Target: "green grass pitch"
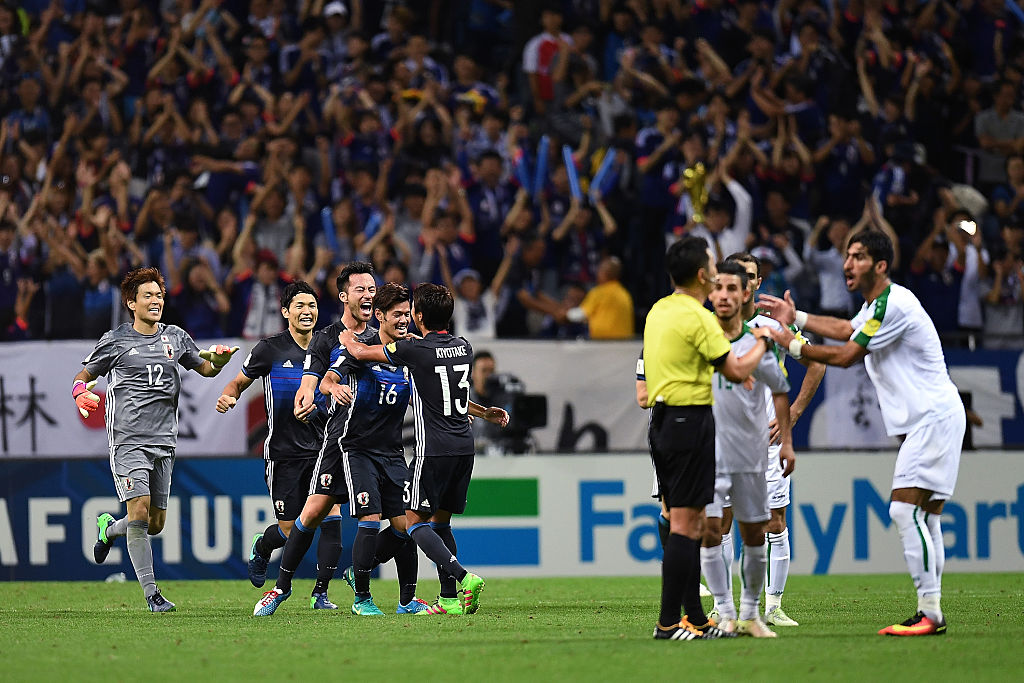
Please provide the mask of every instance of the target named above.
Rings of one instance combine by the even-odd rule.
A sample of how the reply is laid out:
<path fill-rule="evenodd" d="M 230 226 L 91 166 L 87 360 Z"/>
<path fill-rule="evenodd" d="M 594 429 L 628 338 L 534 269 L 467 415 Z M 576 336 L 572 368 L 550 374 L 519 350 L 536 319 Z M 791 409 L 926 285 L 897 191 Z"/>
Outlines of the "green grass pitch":
<path fill-rule="evenodd" d="M 467 618 L 394 616 L 397 588 L 394 581 L 374 581 L 374 595 L 387 617 L 355 617 L 347 612 L 352 595 L 340 578 L 332 585 L 332 597 L 342 608 L 336 613 L 314 612 L 307 605 L 311 581 L 297 581 L 293 597 L 270 619 L 249 616 L 261 593 L 243 581 L 166 582 L 161 588 L 180 610 L 172 614 L 148 614 L 136 583 L 0 583 L 0 657 L 3 681 L 44 680 L 308 681 L 441 680 L 531 681 L 734 680 L 890 680 L 927 681 L 967 679 L 1020 680 L 1024 666 L 1024 574 L 951 574 L 944 577 L 943 605 L 950 627 L 946 636 L 906 639 L 876 636 L 878 628 L 908 617 L 917 605 L 908 576 L 791 577 L 783 605 L 802 626 L 780 631 L 777 640 L 740 639 L 708 642 L 655 642 L 651 637 L 659 596 L 658 578 L 491 579 L 482 596 L 480 613 Z M 434 589 L 436 579 L 423 577 L 421 595 Z"/>

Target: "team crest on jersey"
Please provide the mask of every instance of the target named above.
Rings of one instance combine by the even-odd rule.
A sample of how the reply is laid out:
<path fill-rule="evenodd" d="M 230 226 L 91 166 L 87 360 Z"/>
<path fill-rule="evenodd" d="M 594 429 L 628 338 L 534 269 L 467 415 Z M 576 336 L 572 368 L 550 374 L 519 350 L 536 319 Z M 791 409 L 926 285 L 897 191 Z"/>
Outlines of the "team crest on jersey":
<path fill-rule="evenodd" d="M 124 479 L 125 491 L 132 491 L 134 484 L 132 477 L 127 477 Z"/>
<path fill-rule="evenodd" d="M 363 507 L 367 506 L 369 502 L 369 497 L 368 493 L 364 491 L 357 494 L 356 499 L 358 504 Z"/>
<path fill-rule="evenodd" d="M 170 341 L 168 336 L 166 335 L 161 335 L 160 340 L 161 338 L 161 342 L 165 342 L 165 343 Z"/>
<path fill-rule="evenodd" d="M 331 484 L 333 478 L 331 474 L 322 474 L 320 478 L 321 488 L 330 488 Z"/>
<path fill-rule="evenodd" d="M 163 346 L 164 355 L 169 359 L 172 360 L 174 359 L 174 349 L 170 344 L 166 343 Z"/>
<path fill-rule="evenodd" d="M 285 501 L 281 500 L 274 500 L 274 506 L 278 513 L 283 513 L 285 509 Z"/>

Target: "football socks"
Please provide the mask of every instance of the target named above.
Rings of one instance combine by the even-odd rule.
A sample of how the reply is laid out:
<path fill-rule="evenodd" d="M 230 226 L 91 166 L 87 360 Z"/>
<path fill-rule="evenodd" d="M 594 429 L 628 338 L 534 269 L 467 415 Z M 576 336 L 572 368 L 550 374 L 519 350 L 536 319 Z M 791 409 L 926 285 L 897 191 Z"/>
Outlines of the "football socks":
<path fill-rule="evenodd" d="M 128 552 L 139 582 L 147 598 L 153 596 L 157 591 L 155 580 L 152 548 L 148 534 L 149 522 L 140 520 L 128 521 L 126 534 Z"/>
<path fill-rule="evenodd" d="M 727 573 L 727 566 L 723 554 L 722 545 L 711 547 L 700 547 L 700 559 L 701 569 L 706 581 L 708 588 L 714 597 L 714 604 L 720 615 L 722 620 L 736 618 L 736 610 L 732 594 L 730 578 Z"/>
<path fill-rule="evenodd" d="M 430 527 L 434 530 L 444 543 L 452 555 L 457 555 L 457 545 L 450 524 L 446 524 L 431 522 Z M 440 595 L 447 598 L 456 597 L 457 593 L 457 587 L 455 578 L 443 571 L 438 567 L 438 576 L 440 587 Z"/>
<path fill-rule="evenodd" d="M 760 545 L 753 546 L 744 544 L 742 551 L 742 562 L 741 569 L 742 585 L 739 616 L 740 620 L 759 620 L 759 601 L 764 585 L 767 562 L 766 542 Z"/>
<path fill-rule="evenodd" d="M 278 524 L 275 523 L 267 527 L 263 533 L 261 538 L 255 543 L 255 552 L 265 558 L 269 558 L 273 551 L 284 546 L 286 542 L 287 538 L 283 533 Z"/>
<path fill-rule="evenodd" d="M 293 575 L 312 543 L 316 528 L 308 529 L 302 524 L 301 520 L 297 519 L 283 549 L 276 586 L 281 592 L 290 595 Z"/>
<path fill-rule="evenodd" d="M 437 533 L 426 523 L 417 523 L 410 528 L 410 534 L 418 546 L 430 560 L 436 564 L 439 570 L 443 570 L 460 581 L 464 578 L 467 572 L 458 561 L 455 555 L 451 553 Z"/>
<path fill-rule="evenodd" d="M 327 594 L 330 580 L 334 577 L 342 550 L 342 542 L 341 533 L 342 519 L 340 515 L 329 515 L 320 524 L 320 535 L 317 551 L 317 576 L 313 594 Z"/>
<path fill-rule="evenodd" d="M 777 606 L 781 601 L 769 600 L 768 596 L 779 596 L 783 594 L 788 577 L 790 562 L 790 552 L 789 529 L 785 528 L 780 534 L 767 533 L 768 549 L 768 570 L 766 589 L 766 610 L 771 606 L 770 602 Z"/>
<path fill-rule="evenodd" d="M 357 601 L 368 599 L 370 595 L 369 584 L 370 574 L 372 570 L 377 538 L 380 527 L 380 521 L 360 520 L 358 524 L 357 534 L 353 543 L 352 555 L 354 575 L 355 593 Z"/>

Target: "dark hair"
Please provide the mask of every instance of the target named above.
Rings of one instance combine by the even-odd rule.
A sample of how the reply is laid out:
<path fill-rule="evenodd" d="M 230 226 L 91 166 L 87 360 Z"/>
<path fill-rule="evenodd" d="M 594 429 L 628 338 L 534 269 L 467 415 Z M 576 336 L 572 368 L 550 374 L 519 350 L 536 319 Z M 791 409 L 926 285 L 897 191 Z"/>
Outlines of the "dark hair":
<path fill-rule="evenodd" d="M 730 255 L 726 258 L 726 262 L 743 263 L 753 263 L 756 267 L 757 277 L 761 277 L 761 260 L 748 252 L 737 252 Z"/>
<path fill-rule="evenodd" d="M 423 332 L 438 331 L 447 328 L 454 312 L 454 297 L 447 287 L 431 283 L 422 283 L 415 290 L 413 296 L 413 306 L 418 314 L 422 315 Z"/>
<path fill-rule="evenodd" d="M 886 271 L 887 275 L 892 264 L 894 256 L 894 251 L 892 243 L 888 237 L 882 232 L 869 229 L 859 231 L 850 239 L 849 244 L 859 243 L 863 245 L 869 255 L 875 263 L 882 261 L 886 261 Z"/>
<path fill-rule="evenodd" d="M 494 360 L 494 356 L 490 351 L 486 350 L 481 350 L 479 351 L 475 351 L 473 361 L 474 363 L 480 360 L 488 360 L 486 359 Z"/>
<path fill-rule="evenodd" d="M 481 153 L 478 158 L 478 164 L 488 159 L 490 159 L 500 164 L 504 162 L 500 154 L 492 149 L 488 149 Z"/>
<path fill-rule="evenodd" d="M 166 294 L 166 288 L 164 279 L 158 268 L 144 267 L 132 270 L 126 275 L 121 284 L 122 303 L 128 308 L 127 303 L 135 301 L 140 287 L 142 285 L 149 282 L 156 282 L 159 286 L 162 294 Z M 129 308 L 129 314 L 134 319 L 134 312 Z"/>
<path fill-rule="evenodd" d="M 672 244 L 666 255 L 666 267 L 674 286 L 681 286 L 693 282 L 697 277 L 699 270 L 708 267 L 709 261 L 707 250 L 708 244 L 704 238 L 690 235 Z"/>
<path fill-rule="evenodd" d="M 739 277 L 741 282 L 741 288 L 745 290 L 749 280 L 749 274 L 745 268 L 737 261 L 725 260 L 717 264 L 718 275 L 734 275 Z"/>
<path fill-rule="evenodd" d="M 304 281 L 298 280 L 285 286 L 282 292 L 280 300 L 282 309 L 288 309 L 293 299 L 299 294 L 309 294 L 316 298 L 316 294 L 311 285 Z"/>
<path fill-rule="evenodd" d="M 373 299 L 373 308 L 386 314 L 392 308 L 400 303 L 409 301 L 409 290 L 405 286 L 394 283 L 384 283 L 377 291 Z"/>
<path fill-rule="evenodd" d="M 348 264 L 343 268 L 337 277 L 336 282 L 337 288 L 339 292 L 346 292 L 350 276 L 358 274 L 365 274 L 374 275 L 374 270 L 373 265 L 368 262 L 360 262 L 356 261 Z"/>

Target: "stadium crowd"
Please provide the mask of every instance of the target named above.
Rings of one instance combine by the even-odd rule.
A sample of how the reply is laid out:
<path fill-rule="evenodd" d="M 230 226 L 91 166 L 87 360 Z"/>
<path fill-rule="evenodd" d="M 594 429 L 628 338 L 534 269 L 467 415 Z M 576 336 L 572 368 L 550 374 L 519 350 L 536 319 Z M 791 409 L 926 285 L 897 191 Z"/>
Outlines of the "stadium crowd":
<path fill-rule="evenodd" d="M 322 0 L 6 0 L 0 8 L 0 339 L 95 338 L 125 317 L 116 285 L 127 270 L 146 263 L 160 267 L 168 283 L 168 322 L 177 322 L 197 338 L 238 336 L 255 339 L 284 329 L 277 299 L 285 282 L 305 278 L 320 291 L 321 326 L 337 317 L 336 275 L 345 262 L 369 259 L 382 281 L 447 283 L 458 295 L 455 327 L 475 337 L 629 338 L 668 285 L 663 266 L 666 245 L 688 232 L 705 236 L 719 256 L 748 250 L 762 261 L 765 293 L 789 290 L 805 310 L 849 317 L 859 304 L 844 286 L 842 248 L 847 234 L 864 226 L 890 232 L 900 247 L 894 277 L 914 290 L 948 342 L 1024 348 L 1024 112 L 1024 14 L 1013 1 L 749 0 L 430 0 L 412 1 Z"/>

